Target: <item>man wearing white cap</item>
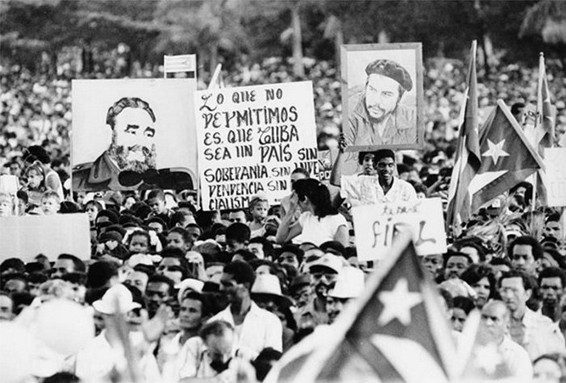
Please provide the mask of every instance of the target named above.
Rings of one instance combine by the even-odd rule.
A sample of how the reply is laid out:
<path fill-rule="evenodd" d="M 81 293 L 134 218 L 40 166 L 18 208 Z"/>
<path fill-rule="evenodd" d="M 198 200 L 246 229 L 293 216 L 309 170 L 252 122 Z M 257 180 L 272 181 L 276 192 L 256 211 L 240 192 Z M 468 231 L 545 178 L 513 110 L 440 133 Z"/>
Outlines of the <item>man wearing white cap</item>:
<path fill-rule="evenodd" d="M 344 267 L 339 274 L 334 288 L 329 291 L 326 303 L 326 309 L 329 319 L 329 324 L 333 323 L 341 312 L 346 304 L 352 299 L 359 297 L 363 291 L 364 287 L 364 273 L 360 269 L 352 267 Z"/>
<path fill-rule="evenodd" d="M 326 300 L 328 295 L 328 291 L 333 287 L 339 273 L 346 262 L 342 257 L 327 253 L 309 265 L 309 272 L 312 277 L 313 285 L 315 294 L 311 301 L 305 306 L 298 310 L 295 314 L 295 318 L 299 330 L 328 323 L 328 314 L 326 310 Z"/>
<path fill-rule="evenodd" d="M 117 284 L 108 290 L 101 299 L 93 303 L 94 309 L 103 316 L 105 329 L 77 354 L 75 364 L 75 374 L 85 382 L 91 382 L 110 381 L 110 376 L 116 371 L 125 375 L 127 370 L 127 362 L 124 344 L 117 325 L 116 315 L 127 315 L 134 310 L 141 308 L 141 304 L 134 302 L 131 292 L 123 284 Z M 144 343 L 141 333 L 128 332 L 130 345 L 136 348 L 136 355 L 142 355 L 138 360 L 137 370 L 141 381 L 148 382 L 160 382 L 160 375 L 155 358 L 148 347 L 143 347 Z"/>

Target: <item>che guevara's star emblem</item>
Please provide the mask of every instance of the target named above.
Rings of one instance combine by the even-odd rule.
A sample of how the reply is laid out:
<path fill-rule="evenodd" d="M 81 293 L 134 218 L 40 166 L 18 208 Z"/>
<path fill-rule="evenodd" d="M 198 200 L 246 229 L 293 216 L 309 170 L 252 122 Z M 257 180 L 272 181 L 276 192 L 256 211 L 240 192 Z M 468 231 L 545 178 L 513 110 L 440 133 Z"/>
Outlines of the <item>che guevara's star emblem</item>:
<path fill-rule="evenodd" d="M 509 153 L 505 152 L 503 149 L 505 143 L 505 139 L 502 139 L 499 143 L 495 144 L 489 139 L 487 139 L 489 148 L 486 152 L 482 153 L 482 157 L 491 157 L 495 165 L 497 165 L 498 159 L 501 157 L 505 157 L 509 156 Z"/>
<path fill-rule="evenodd" d="M 412 307 L 422 302 L 422 297 L 420 293 L 412 292 L 409 291 L 407 279 L 403 278 L 403 279 L 398 280 L 393 290 L 387 291 L 383 291 L 379 293 L 379 299 L 384 305 L 383 309 L 378 319 L 379 325 L 385 325 L 396 318 L 405 326 L 409 325 L 411 321 L 411 316 L 410 311 Z"/>

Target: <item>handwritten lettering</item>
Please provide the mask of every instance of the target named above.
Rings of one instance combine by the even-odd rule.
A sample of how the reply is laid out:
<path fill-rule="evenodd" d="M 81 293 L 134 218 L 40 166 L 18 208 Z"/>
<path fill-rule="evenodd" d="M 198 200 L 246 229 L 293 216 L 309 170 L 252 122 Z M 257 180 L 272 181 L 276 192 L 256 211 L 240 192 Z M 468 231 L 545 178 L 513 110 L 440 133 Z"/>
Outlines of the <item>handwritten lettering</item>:
<path fill-rule="evenodd" d="M 226 167 L 214 169 L 209 168 L 204 170 L 204 178 L 206 182 L 211 183 L 227 182 L 228 181 L 244 181 L 254 179 L 267 178 L 269 175 L 266 165 L 255 165 L 253 166 L 242 166 Z"/>
<path fill-rule="evenodd" d="M 285 144 L 283 145 L 265 145 L 259 147 L 260 157 L 260 162 L 262 163 L 274 161 L 281 162 L 290 161 L 292 157 L 289 144 Z"/>
<path fill-rule="evenodd" d="M 264 128 L 258 128 L 259 140 L 260 145 L 271 144 L 285 142 L 299 141 L 299 135 L 296 126 L 291 124 L 292 125 L 278 125 L 268 126 Z"/>
<path fill-rule="evenodd" d="M 266 89 L 266 100 L 269 101 L 276 99 L 274 98 L 281 99 L 283 96 L 283 92 L 281 88 L 277 88 L 276 90 L 272 89 Z"/>
<path fill-rule="evenodd" d="M 253 133 L 251 129 L 236 129 L 234 130 L 229 130 L 227 136 L 227 141 L 230 143 L 238 143 L 251 142 L 253 137 L 252 134 Z"/>
<path fill-rule="evenodd" d="M 247 91 L 245 90 L 241 90 L 243 91 L 235 91 L 232 95 L 232 101 L 237 104 L 245 102 L 255 102 L 256 100 L 256 92 L 255 90 Z"/>
<path fill-rule="evenodd" d="M 231 159 L 232 157 L 228 148 L 223 147 L 209 148 L 211 147 L 204 149 L 204 155 L 205 159 L 211 161 L 213 160 L 218 161 L 220 160 Z"/>

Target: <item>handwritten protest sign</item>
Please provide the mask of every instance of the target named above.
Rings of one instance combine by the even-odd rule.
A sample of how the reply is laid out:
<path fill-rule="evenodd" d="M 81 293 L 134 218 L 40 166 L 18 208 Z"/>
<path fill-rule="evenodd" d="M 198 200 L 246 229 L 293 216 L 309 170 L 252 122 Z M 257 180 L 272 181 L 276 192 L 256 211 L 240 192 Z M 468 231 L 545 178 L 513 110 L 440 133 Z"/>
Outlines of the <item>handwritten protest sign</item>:
<path fill-rule="evenodd" d="M 394 237 L 400 232 L 406 230 L 411 230 L 417 254 L 422 255 L 446 252 L 447 247 L 442 208 L 442 201 L 438 198 L 422 199 L 410 202 L 357 206 L 353 208 L 353 219 L 356 236 L 356 244 L 359 261 L 366 261 L 380 259 L 391 248 Z"/>
<path fill-rule="evenodd" d="M 546 148 L 544 152 L 545 178 L 545 184 L 547 188 L 547 202 L 548 206 L 566 206 L 566 173 L 563 167 L 566 162 L 566 148 Z"/>
<path fill-rule="evenodd" d="M 195 109 L 199 168 L 203 206 L 204 210 L 244 208 L 248 206 L 249 198 L 261 192 L 267 195 L 271 204 L 276 204 L 290 192 L 290 174 L 297 167 L 305 168 L 312 176 L 316 176 L 318 165 L 312 83 L 308 82 L 291 83 L 197 91 L 195 98 Z"/>
<path fill-rule="evenodd" d="M 52 261 L 56 260 L 57 256 L 62 253 L 72 254 L 82 259 L 90 259 L 90 235 L 88 217 L 85 213 L 78 214 L 62 214 L 46 216 L 36 216 L 4 217 L 0 218 L 0 241 L 1 245 L 0 256 L 0 261 L 16 256 L 26 262 L 32 261 L 39 254 L 44 254 Z"/>

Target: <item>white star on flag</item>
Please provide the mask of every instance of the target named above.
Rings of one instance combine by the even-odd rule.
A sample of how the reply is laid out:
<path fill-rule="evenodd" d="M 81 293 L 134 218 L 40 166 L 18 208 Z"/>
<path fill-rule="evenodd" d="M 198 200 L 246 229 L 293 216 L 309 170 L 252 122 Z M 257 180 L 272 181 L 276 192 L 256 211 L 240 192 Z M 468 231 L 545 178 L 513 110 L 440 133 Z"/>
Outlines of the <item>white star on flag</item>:
<path fill-rule="evenodd" d="M 398 280 L 393 290 L 389 291 L 382 291 L 379 295 L 379 300 L 383 303 L 384 307 L 378 319 L 379 325 L 385 325 L 395 318 L 396 318 L 405 326 L 409 325 L 411 321 L 411 316 L 410 311 L 412 307 L 422 302 L 422 298 L 419 293 L 409 292 L 407 279 L 403 278 Z"/>
<path fill-rule="evenodd" d="M 489 139 L 487 139 L 489 148 L 486 152 L 482 153 L 482 157 L 490 157 L 492 158 L 495 165 L 497 165 L 498 159 L 501 157 L 505 157 L 509 156 L 509 154 L 503 150 L 504 142 L 505 144 L 505 139 L 502 139 L 499 143 L 495 144 Z"/>

